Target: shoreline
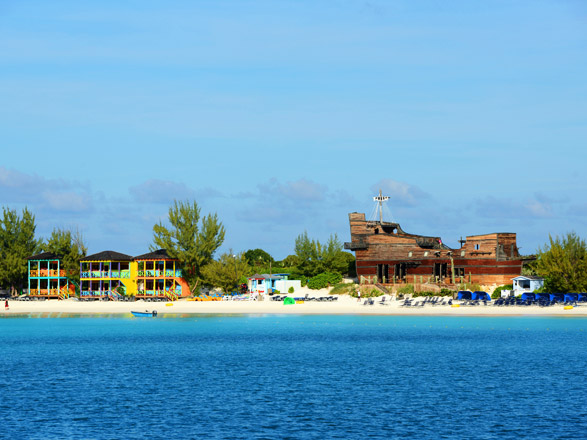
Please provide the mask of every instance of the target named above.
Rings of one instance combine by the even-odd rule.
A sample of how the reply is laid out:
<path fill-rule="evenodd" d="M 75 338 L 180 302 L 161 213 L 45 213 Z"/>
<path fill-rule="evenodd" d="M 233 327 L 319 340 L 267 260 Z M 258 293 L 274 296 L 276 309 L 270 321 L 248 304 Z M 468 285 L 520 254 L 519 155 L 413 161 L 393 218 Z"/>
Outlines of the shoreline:
<path fill-rule="evenodd" d="M 549 307 L 529 306 L 498 306 L 488 305 L 452 307 L 448 306 L 400 307 L 401 301 L 393 301 L 387 305 L 366 305 L 346 295 L 341 295 L 336 302 L 307 302 L 299 304 L 285 305 L 281 302 L 267 301 L 208 301 L 204 302 L 180 300 L 170 303 L 161 302 L 157 303 L 140 301 L 132 302 L 81 302 L 73 299 L 37 301 L 9 301 L 9 310 L 0 309 L 0 317 L 53 314 L 66 315 L 130 315 L 131 311 L 157 311 L 158 316 L 171 315 L 314 315 L 407 316 L 467 316 L 512 317 L 537 316 L 550 317 L 587 317 L 587 305 L 580 305 L 566 311 L 561 304 Z"/>

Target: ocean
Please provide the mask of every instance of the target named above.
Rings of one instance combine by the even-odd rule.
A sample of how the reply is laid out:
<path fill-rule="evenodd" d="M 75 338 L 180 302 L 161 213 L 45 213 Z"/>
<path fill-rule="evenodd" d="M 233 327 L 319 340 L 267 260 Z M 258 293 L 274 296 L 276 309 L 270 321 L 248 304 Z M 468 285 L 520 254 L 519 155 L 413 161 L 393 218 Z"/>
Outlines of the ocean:
<path fill-rule="evenodd" d="M 136 318 L 129 316 L 32 316 L 0 318 L 0 439 L 387 439 L 402 438 L 453 439 L 587 439 L 587 395 L 584 378 L 587 365 L 587 319 L 540 317 L 285 316 L 277 315 L 187 316 L 162 315 L 156 318 Z"/>

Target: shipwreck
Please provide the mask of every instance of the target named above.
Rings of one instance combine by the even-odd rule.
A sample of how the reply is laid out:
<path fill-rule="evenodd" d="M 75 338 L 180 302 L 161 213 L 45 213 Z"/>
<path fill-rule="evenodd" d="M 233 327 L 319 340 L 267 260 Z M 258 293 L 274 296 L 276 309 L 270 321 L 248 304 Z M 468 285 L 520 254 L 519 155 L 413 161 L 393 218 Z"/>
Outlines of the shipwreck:
<path fill-rule="evenodd" d="M 496 285 L 511 284 L 513 278 L 520 275 L 525 261 L 532 259 L 519 255 L 515 233 L 507 232 L 472 235 L 460 240 L 461 248 L 453 249 L 444 244 L 440 237 L 412 234 L 404 231 L 399 223 L 383 221 L 382 204 L 389 199 L 380 193 L 374 198 L 379 208 L 379 218 L 367 220 L 364 213 L 352 212 L 349 216 L 351 241 L 344 244 L 345 249 L 355 251 L 357 276 L 361 282 L 371 284 L 432 283 L 450 286 L 466 282 L 484 285 Z"/>

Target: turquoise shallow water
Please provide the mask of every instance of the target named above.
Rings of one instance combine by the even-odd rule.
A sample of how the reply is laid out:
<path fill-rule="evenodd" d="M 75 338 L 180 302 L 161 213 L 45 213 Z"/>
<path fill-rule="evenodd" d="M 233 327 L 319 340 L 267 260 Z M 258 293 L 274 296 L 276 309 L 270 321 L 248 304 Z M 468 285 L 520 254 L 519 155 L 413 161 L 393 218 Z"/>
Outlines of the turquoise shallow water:
<path fill-rule="evenodd" d="M 185 318 L 161 317 L 154 319 L 122 317 L 0 318 L 0 439 L 63 439 L 163 438 L 258 439 L 390 438 L 571 439 L 587 438 L 587 394 L 584 381 L 587 364 L 587 319 L 521 317 L 511 318 L 356 316 L 201 316 Z"/>

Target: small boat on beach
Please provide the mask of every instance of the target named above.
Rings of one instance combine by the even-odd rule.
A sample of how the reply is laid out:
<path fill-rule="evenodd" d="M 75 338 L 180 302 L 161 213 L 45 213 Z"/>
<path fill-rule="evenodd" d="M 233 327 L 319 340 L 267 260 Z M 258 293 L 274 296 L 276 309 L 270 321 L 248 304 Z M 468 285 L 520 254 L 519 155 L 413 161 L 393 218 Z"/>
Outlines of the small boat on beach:
<path fill-rule="evenodd" d="M 137 311 L 131 311 L 131 314 L 136 317 L 156 317 L 157 315 L 157 311 L 143 311 L 145 312 Z"/>

